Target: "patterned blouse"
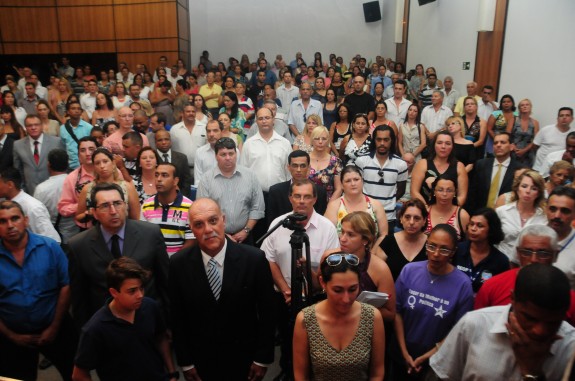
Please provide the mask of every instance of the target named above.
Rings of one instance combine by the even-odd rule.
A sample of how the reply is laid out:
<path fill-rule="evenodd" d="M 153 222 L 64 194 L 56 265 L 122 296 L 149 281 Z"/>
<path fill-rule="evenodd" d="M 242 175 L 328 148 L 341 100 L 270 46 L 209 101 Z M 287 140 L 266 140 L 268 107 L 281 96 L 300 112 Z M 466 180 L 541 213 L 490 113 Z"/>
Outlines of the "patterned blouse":
<path fill-rule="evenodd" d="M 326 190 L 327 198 L 328 202 L 333 194 L 335 188 L 334 185 L 334 180 L 335 176 L 339 177 L 343 168 L 341 160 L 335 156 L 331 156 L 329 163 L 327 167 L 321 170 L 315 170 L 314 168 L 310 168 L 310 172 L 309 179 L 318 185 L 324 187 Z"/>

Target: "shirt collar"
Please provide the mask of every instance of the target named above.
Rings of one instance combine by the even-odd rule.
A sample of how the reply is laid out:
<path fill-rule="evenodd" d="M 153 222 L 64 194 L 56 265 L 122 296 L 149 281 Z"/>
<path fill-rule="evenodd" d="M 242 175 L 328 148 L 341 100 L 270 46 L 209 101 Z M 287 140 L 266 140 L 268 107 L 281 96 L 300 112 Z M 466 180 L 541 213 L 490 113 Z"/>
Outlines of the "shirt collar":
<path fill-rule="evenodd" d="M 221 250 L 213 257 L 220 267 L 223 267 L 226 253 L 227 245 L 227 239 L 224 239 L 224 244 Z M 212 257 L 206 253 L 202 250 L 201 249 L 202 260 L 204 264 L 205 267 L 207 267 L 209 261 Z"/>
<path fill-rule="evenodd" d="M 114 234 L 118 235 L 121 240 L 124 240 L 125 234 L 125 228 L 126 224 L 124 222 L 124 224 L 118 232 L 113 234 L 108 232 L 104 228 L 101 224 L 99 226 L 105 242 L 108 244 Z"/>
<path fill-rule="evenodd" d="M 0 144 L 4 145 L 7 139 L 8 135 L 5 134 L 0 140 Z"/>
<path fill-rule="evenodd" d="M 170 203 L 166 206 L 172 206 L 177 207 L 181 206 L 182 200 L 183 202 L 183 197 L 182 193 L 178 191 L 175 200 Z M 154 197 L 154 209 L 157 209 L 161 204 L 158 199 L 158 195 L 156 194 Z"/>
<path fill-rule="evenodd" d="M 493 167 L 496 168 L 498 167 L 498 164 L 502 164 L 503 167 L 507 168 L 509 166 L 511 159 L 510 155 L 508 158 L 501 163 L 496 159 L 494 159 L 494 162 Z"/>
<path fill-rule="evenodd" d="M 31 143 L 33 146 L 34 142 L 34 141 L 38 141 L 41 145 L 43 142 L 44 133 L 42 133 L 38 138 L 34 140 L 35 139 L 30 138 Z"/>

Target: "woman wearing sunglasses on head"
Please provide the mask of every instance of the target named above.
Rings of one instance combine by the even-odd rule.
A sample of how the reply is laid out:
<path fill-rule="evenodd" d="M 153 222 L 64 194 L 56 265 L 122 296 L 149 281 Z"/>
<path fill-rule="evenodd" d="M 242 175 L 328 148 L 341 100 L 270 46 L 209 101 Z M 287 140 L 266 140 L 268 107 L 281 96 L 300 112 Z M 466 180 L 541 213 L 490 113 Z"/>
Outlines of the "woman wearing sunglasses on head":
<path fill-rule="evenodd" d="M 470 279 L 463 273 L 454 267 L 450 262 L 455 253 L 458 239 L 454 228 L 446 224 L 439 224 L 433 228 L 426 244 L 427 261 L 411 263 L 404 267 L 396 283 L 397 311 L 395 321 L 395 331 L 398 342 L 391 345 L 400 345 L 389 353 L 401 354 L 402 359 L 396 357 L 391 359 L 393 365 L 392 378 L 404 380 L 424 380 L 429 368 L 429 359 L 437 350 L 451 329 L 464 314 L 473 309 L 473 293 Z"/>
<path fill-rule="evenodd" d="M 355 301 L 360 291 L 360 271 L 358 267 L 360 260 L 356 255 L 339 252 L 328 255 L 321 263 L 319 279 L 322 287 L 326 290 L 327 299 L 304 309 L 298 315 L 295 323 L 293 352 L 295 380 L 361 381 L 366 380 L 383 380 L 384 372 L 385 333 L 380 312 L 373 307 Z"/>

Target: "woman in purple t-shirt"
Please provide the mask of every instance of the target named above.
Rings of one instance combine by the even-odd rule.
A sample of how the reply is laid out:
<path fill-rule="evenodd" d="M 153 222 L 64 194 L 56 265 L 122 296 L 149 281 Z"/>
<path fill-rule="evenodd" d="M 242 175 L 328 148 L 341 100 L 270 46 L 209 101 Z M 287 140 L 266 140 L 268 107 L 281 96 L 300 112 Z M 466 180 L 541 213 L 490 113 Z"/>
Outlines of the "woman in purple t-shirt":
<path fill-rule="evenodd" d="M 411 263 L 405 266 L 396 282 L 396 306 L 395 331 L 399 347 L 391 350 L 393 373 L 397 379 L 412 380 L 423 380 L 429 368 L 428 360 L 437 350 L 451 329 L 464 314 L 473 309 L 473 293 L 470 280 L 464 273 L 454 267 L 450 262 L 455 253 L 458 241 L 455 229 L 448 224 L 438 224 L 432 230 L 426 243 L 427 261 Z"/>

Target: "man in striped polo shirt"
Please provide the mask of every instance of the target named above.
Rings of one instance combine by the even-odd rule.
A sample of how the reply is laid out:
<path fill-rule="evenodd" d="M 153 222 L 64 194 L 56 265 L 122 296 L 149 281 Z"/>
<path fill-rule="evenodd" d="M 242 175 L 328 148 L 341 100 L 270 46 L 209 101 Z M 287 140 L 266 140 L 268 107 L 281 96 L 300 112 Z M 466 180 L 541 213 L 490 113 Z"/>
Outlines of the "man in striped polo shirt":
<path fill-rule="evenodd" d="M 146 200 L 142 206 L 141 216 L 141 220 L 159 225 L 166 244 L 168 255 L 171 256 L 183 248 L 193 246 L 195 242 L 195 238 L 190 228 L 189 223 L 188 214 L 192 201 L 177 190 L 179 179 L 176 175 L 176 167 L 171 163 L 162 163 L 157 166 L 155 173 L 155 182 L 157 193 L 156 195 Z"/>
<path fill-rule="evenodd" d="M 393 129 L 388 126 L 382 125 L 374 128 L 370 155 L 359 157 L 354 163 L 363 171 L 364 189 L 365 195 L 377 200 L 383 205 L 388 219 L 388 230 L 390 234 L 394 231 L 396 216 L 396 200 L 400 199 L 405 192 L 406 182 L 408 177 L 407 164 L 400 157 L 395 154 L 396 144 L 396 136 Z"/>

